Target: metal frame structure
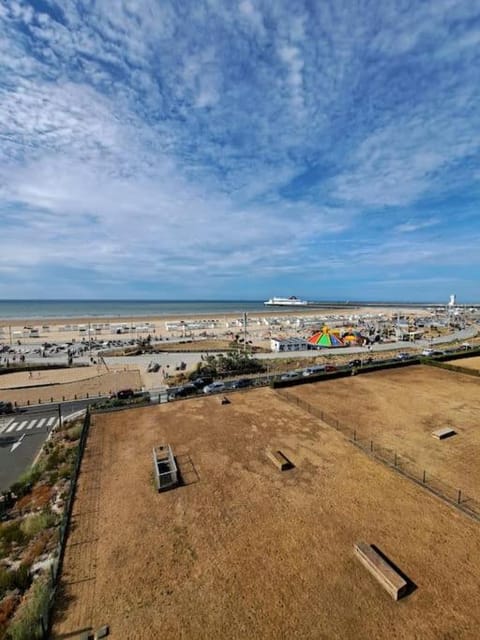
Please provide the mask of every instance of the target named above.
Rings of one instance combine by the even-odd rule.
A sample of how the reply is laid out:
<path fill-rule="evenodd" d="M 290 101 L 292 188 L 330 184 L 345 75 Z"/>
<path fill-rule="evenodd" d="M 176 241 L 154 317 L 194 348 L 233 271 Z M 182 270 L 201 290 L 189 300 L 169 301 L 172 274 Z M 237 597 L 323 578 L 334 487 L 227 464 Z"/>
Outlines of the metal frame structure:
<path fill-rule="evenodd" d="M 171 446 L 168 444 L 164 445 L 160 445 L 153 448 L 153 459 L 155 480 L 158 491 L 163 491 L 174 487 L 178 485 L 178 469 L 176 464 Z"/>

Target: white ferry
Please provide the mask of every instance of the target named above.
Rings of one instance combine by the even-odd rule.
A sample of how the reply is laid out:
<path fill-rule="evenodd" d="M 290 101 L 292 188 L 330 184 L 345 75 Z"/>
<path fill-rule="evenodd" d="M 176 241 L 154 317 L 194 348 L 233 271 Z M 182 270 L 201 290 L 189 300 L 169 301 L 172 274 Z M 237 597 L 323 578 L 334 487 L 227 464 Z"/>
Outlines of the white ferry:
<path fill-rule="evenodd" d="M 308 305 L 308 302 L 300 299 L 295 296 L 291 296 L 287 298 L 274 297 L 264 302 L 265 305 L 270 306 L 304 306 Z"/>

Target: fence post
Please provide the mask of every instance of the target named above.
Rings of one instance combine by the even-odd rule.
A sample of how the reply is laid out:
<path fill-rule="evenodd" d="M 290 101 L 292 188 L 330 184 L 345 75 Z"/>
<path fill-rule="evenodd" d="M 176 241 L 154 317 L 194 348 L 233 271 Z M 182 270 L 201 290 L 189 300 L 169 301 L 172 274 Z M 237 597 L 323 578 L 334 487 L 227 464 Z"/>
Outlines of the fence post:
<path fill-rule="evenodd" d="M 426 470 L 423 470 L 423 480 L 422 480 L 425 485 L 426 482 Z"/>
<path fill-rule="evenodd" d="M 370 443 L 370 451 L 373 452 L 373 440 L 371 440 Z"/>
<path fill-rule="evenodd" d="M 356 431 L 354 428 L 353 437 L 354 442 L 356 442 Z"/>
<path fill-rule="evenodd" d="M 396 468 L 397 464 L 397 454 L 398 453 L 394 452 L 394 465 Z"/>
<path fill-rule="evenodd" d="M 458 490 L 457 501 L 458 504 L 462 503 L 461 502 L 461 490 Z"/>

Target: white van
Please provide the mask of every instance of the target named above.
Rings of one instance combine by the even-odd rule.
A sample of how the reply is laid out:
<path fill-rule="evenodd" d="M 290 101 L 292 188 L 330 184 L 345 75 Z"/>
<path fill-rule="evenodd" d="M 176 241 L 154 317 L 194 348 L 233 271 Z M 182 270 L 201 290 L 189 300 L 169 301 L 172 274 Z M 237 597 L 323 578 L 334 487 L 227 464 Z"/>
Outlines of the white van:
<path fill-rule="evenodd" d="M 303 372 L 303 376 L 307 377 L 313 375 L 320 373 L 325 371 L 326 367 L 326 365 L 316 365 L 318 366 L 314 366 L 306 368 Z"/>

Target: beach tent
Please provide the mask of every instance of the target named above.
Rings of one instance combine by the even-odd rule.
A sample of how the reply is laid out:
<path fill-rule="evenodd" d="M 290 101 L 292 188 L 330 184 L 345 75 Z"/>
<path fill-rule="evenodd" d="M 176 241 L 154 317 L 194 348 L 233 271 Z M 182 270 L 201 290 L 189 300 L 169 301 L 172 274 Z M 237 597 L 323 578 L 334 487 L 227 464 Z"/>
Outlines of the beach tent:
<path fill-rule="evenodd" d="M 307 341 L 311 344 L 320 347 L 325 347 L 329 348 L 334 347 L 340 347 L 345 346 L 344 342 L 340 337 L 337 332 L 331 330 L 327 327 L 323 327 L 321 331 L 317 332 L 311 336 Z"/>

